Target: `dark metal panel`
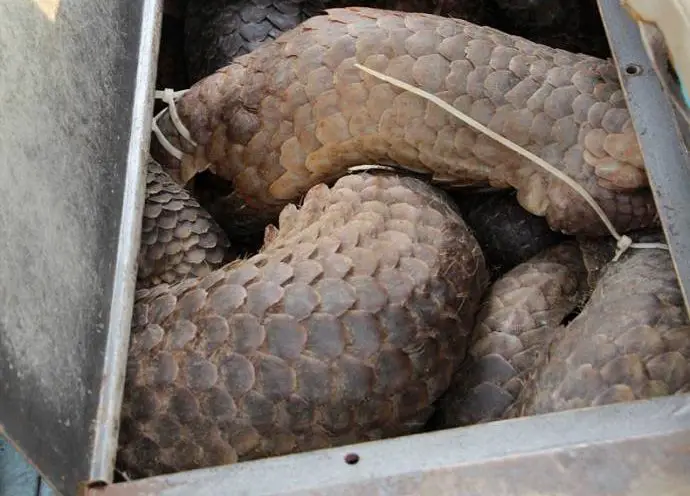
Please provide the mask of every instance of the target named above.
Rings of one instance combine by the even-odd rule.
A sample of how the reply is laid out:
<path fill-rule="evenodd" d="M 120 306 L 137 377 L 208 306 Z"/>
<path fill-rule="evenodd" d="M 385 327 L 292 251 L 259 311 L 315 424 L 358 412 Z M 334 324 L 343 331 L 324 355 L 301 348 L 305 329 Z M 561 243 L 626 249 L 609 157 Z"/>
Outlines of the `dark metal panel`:
<path fill-rule="evenodd" d="M 686 496 L 690 487 L 690 396 L 677 396 L 654 400 L 614 405 L 490 423 L 468 427 L 237 464 L 230 466 L 186 472 L 92 489 L 88 496 L 183 496 L 187 495 L 212 496 L 223 494 L 261 496 L 273 495 L 350 496 L 370 495 L 547 496 L 647 496 L 651 495 Z M 356 464 L 345 463 L 346 455 L 355 453 L 360 459 Z"/>
<path fill-rule="evenodd" d="M 632 119 L 644 157 L 646 170 L 659 214 L 686 303 L 686 309 L 690 309 L 690 198 L 690 161 L 687 147 L 683 140 L 680 125 L 687 128 L 686 122 L 677 120 L 671 101 L 665 93 L 645 50 L 637 24 L 621 6 L 619 0 L 597 0 Z"/>
<path fill-rule="evenodd" d="M 159 0 L 116 2 L 105 0 L 27 0 L 0 2 L 0 290 L 0 428 L 60 493 L 74 494 L 81 482 L 111 480 L 115 453 L 133 297 L 145 171 L 145 151 L 148 146 L 153 83 L 160 25 Z"/>

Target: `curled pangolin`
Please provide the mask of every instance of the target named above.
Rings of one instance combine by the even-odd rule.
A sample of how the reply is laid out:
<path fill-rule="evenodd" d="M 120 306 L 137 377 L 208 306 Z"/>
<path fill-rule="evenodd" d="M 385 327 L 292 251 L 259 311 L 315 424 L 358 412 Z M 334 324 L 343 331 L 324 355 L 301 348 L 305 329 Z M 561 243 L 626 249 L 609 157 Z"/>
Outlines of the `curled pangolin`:
<path fill-rule="evenodd" d="M 140 291 L 135 308 L 122 422 L 120 459 L 123 467 L 134 475 L 152 475 L 413 432 L 420 429 L 433 411 L 432 404 L 447 388 L 452 374 L 464 356 L 477 304 L 488 281 L 483 255 L 461 218 L 445 197 L 417 179 L 394 176 L 356 175 L 341 178 L 331 190 L 323 184 L 311 189 L 300 208 L 286 207 L 280 215 L 280 229 L 256 256 L 170 286 L 164 284 Z"/>

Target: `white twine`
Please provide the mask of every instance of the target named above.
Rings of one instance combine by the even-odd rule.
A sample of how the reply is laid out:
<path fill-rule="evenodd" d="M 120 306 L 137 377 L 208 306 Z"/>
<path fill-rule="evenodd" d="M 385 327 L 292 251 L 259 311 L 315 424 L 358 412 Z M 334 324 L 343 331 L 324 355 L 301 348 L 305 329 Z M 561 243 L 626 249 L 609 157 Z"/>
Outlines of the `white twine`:
<path fill-rule="evenodd" d="M 158 90 L 155 93 L 155 98 L 161 100 L 168 105 L 153 118 L 152 129 L 155 135 L 165 150 L 174 157 L 181 161 L 183 157 L 183 152 L 177 148 L 167 139 L 158 126 L 158 121 L 164 112 L 168 110 L 174 127 L 181 136 L 195 148 L 198 144 L 193 140 L 189 131 L 182 122 L 177 111 L 176 104 L 177 99 L 184 95 L 188 90 L 181 90 L 176 92 L 169 88 L 162 91 Z"/>

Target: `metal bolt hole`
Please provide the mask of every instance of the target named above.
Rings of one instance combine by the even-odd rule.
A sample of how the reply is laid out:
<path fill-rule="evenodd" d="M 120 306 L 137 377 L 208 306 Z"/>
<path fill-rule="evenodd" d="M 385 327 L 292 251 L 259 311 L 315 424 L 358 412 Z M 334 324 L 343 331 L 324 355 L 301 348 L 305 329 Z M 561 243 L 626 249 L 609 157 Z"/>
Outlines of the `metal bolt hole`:
<path fill-rule="evenodd" d="M 640 75 L 642 72 L 642 67 L 636 64 L 628 64 L 625 68 L 625 72 L 627 75 L 634 76 Z"/>

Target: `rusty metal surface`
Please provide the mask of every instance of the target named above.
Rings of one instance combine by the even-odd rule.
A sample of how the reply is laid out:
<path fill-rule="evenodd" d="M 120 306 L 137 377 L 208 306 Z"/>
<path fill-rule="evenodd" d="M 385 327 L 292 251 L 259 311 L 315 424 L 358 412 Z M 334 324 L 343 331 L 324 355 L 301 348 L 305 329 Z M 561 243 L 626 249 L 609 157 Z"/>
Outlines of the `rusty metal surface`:
<path fill-rule="evenodd" d="M 160 0 L 117 3 L 100 0 L 46 0 L 0 3 L 0 106 L 0 228 L 3 254 L 0 265 L 0 430 L 60 493 L 73 494 L 81 482 L 108 481 L 112 478 L 133 296 L 144 181 L 144 160 L 149 139 L 152 94 L 160 19 Z"/>
<path fill-rule="evenodd" d="M 682 137 L 687 134 L 687 125 L 678 121 L 671 102 L 664 92 L 662 85 L 646 52 L 637 25 L 623 8 L 618 0 L 598 0 L 598 4 L 617 67 L 629 110 L 644 158 L 647 173 L 661 222 L 664 229 L 685 301 L 686 309 L 690 308 L 688 293 L 690 286 L 690 210 L 686 207 L 690 201 L 690 163 L 687 146 Z"/>
<path fill-rule="evenodd" d="M 686 495 L 690 482 L 690 396 L 679 396 L 499 422 L 263 460 L 146 479 L 89 490 L 89 496 L 166 496 L 231 494 L 236 495 L 366 495 L 439 494 L 470 495 L 604 495 L 646 496 L 650 494 Z M 353 452 L 360 458 L 356 464 L 346 464 L 345 457 Z"/>

